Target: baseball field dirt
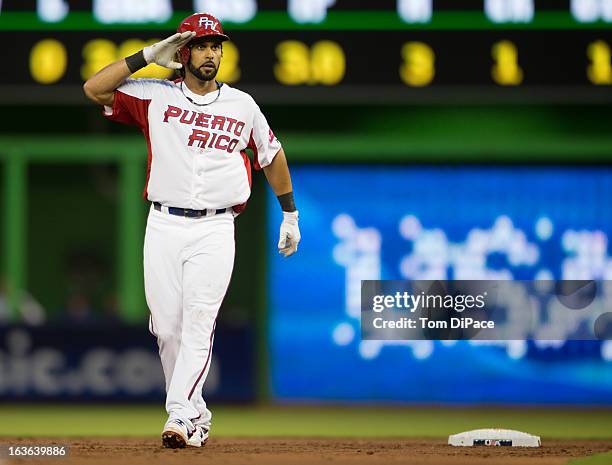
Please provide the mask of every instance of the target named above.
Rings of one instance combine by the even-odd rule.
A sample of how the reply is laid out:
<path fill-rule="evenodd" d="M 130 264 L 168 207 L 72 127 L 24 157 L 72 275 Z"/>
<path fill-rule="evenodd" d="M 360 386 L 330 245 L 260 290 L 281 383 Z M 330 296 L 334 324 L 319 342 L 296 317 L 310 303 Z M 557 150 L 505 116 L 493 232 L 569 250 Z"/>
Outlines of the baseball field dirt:
<path fill-rule="evenodd" d="M 398 463 L 432 465 L 549 465 L 612 465 L 612 411 L 608 409 L 498 407 L 478 408 L 456 407 L 452 408 L 384 406 L 251 406 L 245 405 L 215 406 L 212 434 L 207 446 L 201 449 L 169 450 L 161 448 L 160 432 L 167 416 L 161 404 L 140 405 L 110 404 L 89 405 L 51 404 L 0 404 L 0 465 L 35 463 L 50 465 L 102 464 L 106 465 L 209 464 L 289 465 L 294 464 L 391 464 Z M 449 434 L 484 427 L 499 427 L 524 431 L 541 436 L 543 447 L 537 449 L 501 447 L 455 448 L 446 444 Z M 70 454 L 64 458 L 31 460 L 1 458 L 10 445 L 51 445 L 69 445 Z"/>
<path fill-rule="evenodd" d="M 47 464 L 69 465 L 84 464 L 126 465 L 181 464 L 273 465 L 304 464 L 380 464 L 409 463 L 413 465 L 498 465 L 559 465 L 568 463 L 575 459 L 612 451 L 612 440 L 555 440 L 547 441 L 539 449 L 502 447 L 490 448 L 460 448 L 448 446 L 444 440 L 383 438 L 376 439 L 338 438 L 212 438 L 204 448 L 193 448 L 174 450 L 162 448 L 158 439 L 150 437 L 142 438 L 60 438 L 49 438 L 37 438 L 36 444 L 61 444 L 70 446 L 70 452 L 67 457 L 43 460 Z M 17 445 L 32 444 L 32 438 L 17 438 L 3 437 L 1 442 Z M 1 465 L 17 464 L 44 463 L 40 460 L 14 459 L 0 460 Z M 605 456 L 603 461 L 584 462 L 597 464 L 611 463 L 612 456 Z"/>

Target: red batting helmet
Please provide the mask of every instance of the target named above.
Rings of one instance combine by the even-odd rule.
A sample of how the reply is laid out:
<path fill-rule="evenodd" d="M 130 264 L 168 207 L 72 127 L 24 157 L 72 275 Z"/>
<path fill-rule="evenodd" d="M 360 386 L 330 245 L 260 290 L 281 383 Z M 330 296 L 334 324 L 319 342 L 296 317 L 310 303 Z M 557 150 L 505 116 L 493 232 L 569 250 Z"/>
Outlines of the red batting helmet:
<path fill-rule="evenodd" d="M 196 13 L 182 20 L 177 30 L 178 34 L 189 31 L 194 31 L 197 33 L 191 41 L 204 37 L 216 38 L 222 41 L 226 41 L 230 38 L 226 35 L 225 35 L 220 21 L 212 15 L 201 13 Z M 189 61 L 190 53 L 189 43 L 179 50 L 181 62 L 184 64 Z"/>

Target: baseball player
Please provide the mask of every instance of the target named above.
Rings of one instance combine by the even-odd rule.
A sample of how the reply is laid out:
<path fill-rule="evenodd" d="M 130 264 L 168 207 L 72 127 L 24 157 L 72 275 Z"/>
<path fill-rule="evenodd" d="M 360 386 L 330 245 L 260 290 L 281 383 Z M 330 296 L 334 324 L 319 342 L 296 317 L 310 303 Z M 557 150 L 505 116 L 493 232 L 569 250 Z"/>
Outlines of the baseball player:
<path fill-rule="evenodd" d="M 234 218 L 244 210 L 251 189 L 251 166 L 245 149 L 252 149 L 255 169 L 262 169 L 282 208 L 283 215 L 278 246 L 281 254 L 288 257 L 297 251 L 300 234 L 290 175 L 283 149 L 255 101 L 248 94 L 215 80 L 223 54 L 223 42 L 229 39 L 217 18 L 207 14 L 193 14 L 181 22 L 175 34 L 125 59 L 118 60 L 103 69 L 85 83 L 83 92 L 93 101 L 104 106 L 104 115 L 111 120 L 138 126 L 144 134 L 148 148 L 147 180 L 143 196 L 151 202 L 144 243 L 144 271 L 146 299 L 150 310 L 150 330 L 157 338 L 166 383 L 168 420 L 162 431 L 162 446 L 173 448 L 204 445 L 208 438 L 212 416 L 202 396 L 202 387 L 209 371 L 217 314 L 229 284 L 234 260 Z M 174 81 L 151 79 L 129 79 L 130 75 L 151 63 L 178 70 L 182 77 Z"/>

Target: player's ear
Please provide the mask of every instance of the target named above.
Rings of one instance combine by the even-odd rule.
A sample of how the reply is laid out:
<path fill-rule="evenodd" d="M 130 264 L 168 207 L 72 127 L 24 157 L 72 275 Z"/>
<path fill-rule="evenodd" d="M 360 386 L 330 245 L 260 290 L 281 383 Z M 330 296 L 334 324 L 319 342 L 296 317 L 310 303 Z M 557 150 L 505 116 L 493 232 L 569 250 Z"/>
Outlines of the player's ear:
<path fill-rule="evenodd" d="M 180 77 L 184 79 L 185 77 L 185 66 L 183 63 L 183 66 L 177 70 L 175 70 L 175 73 Z M 174 62 L 175 61 L 179 63 L 182 63 L 181 58 L 180 52 L 178 50 L 175 54 L 174 58 Z"/>

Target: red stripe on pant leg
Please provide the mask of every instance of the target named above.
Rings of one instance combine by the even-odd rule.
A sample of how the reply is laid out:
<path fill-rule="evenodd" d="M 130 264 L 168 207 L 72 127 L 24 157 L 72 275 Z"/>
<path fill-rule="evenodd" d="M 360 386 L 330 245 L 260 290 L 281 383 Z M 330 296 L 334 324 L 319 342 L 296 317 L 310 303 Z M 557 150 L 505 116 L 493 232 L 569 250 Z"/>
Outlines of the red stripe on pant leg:
<path fill-rule="evenodd" d="M 215 320 L 211 334 L 209 344 L 209 351 L 204 367 L 200 373 L 194 384 L 191 389 L 188 396 L 188 400 L 190 400 L 196 387 L 206 370 L 211 359 L 212 350 L 214 334 L 216 327 L 216 320 Z"/>

